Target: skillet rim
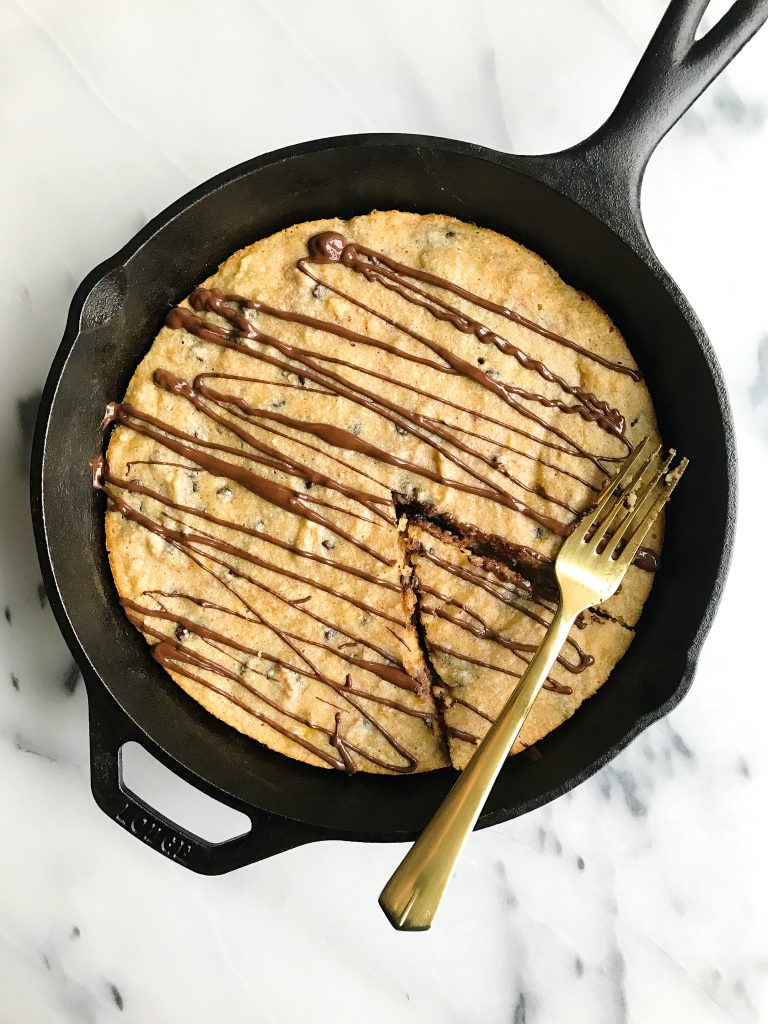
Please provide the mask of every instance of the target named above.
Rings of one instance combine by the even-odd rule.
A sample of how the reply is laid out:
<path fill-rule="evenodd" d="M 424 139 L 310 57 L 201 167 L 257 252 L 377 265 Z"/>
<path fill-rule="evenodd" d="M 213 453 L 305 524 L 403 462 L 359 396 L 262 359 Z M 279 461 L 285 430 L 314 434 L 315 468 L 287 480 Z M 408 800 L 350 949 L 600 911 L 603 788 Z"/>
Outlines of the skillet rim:
<path fill-rule="evenodd" d="M 614 219 L 589 207 L 568 185 L 568 177 L 554 185 L 566 165 L 578 177 L 576 149 L 583 150 L 583 142 L 571 151 L 541 156 L 509 155 L 482 145 L 433 136 L 404 133 L 362 133 L 316 139 L 288 146 L 247 159 L 196 186 L 156 215 L 117 252 L 96 266 L 81 282 L 72 299 L 62 340 L 56 350 L 41 398 L 33 442 L 31 466 L 31 505 L 36 546 L 46 591 L 59 628 L 86 681 L 88 690 L 98 684 L 152 747 L 159 748 L 177 773 L 234 807 L 265 810 L 223 790 L 188 767 L 182 760 L 164 750 L 153 738 L 150 730 L 123 707 L 106 681 L 96 671 L 71 622 L 57 582 L 56 571 L 50 552 L 43 500 L 46 483 L 46 440 L 59 385 L 69 358 L 81 335 L 81 319 L 88 299 L 100 281 L 135 257 L 164 227 L 219 188 L 262 168 L 299 156 L 349 147 L 404 147 L 451 153 L 499 165 L 529 178 L 577 206 L 607 229 L 645 264 L 682 315 L 699 348 L 714 388 L 724 443 L 725 518 L 722 550 L 713 574 L 714 584 L 689 647 L 674 661 L 683 665 L 681 677 L 669 697 L 637 718 L 634 727 L 575 774 L 525 801 L 481 815 L 477 828 L 494 825 L 549 803 L 588 779 L 648 727 L 671 712 L 690 690 L 703 643 L 710 629 L 721 598 L 733 551 L 737 498 L 737 479 L 735 429 L 722 371 L 708 337 L 687 299 L 657 258 L 645 234 L 638 206 L 627 197 L 627 208 L 635 233 L 629 237 L 616 227 Z M 271 811 L 267 812 L 327 832 L 327 838 L 346 838 L 366 841 L 401 840 L 416 834 L 411 830 L 378 833 L 357 827 L 335 828 Z"/>

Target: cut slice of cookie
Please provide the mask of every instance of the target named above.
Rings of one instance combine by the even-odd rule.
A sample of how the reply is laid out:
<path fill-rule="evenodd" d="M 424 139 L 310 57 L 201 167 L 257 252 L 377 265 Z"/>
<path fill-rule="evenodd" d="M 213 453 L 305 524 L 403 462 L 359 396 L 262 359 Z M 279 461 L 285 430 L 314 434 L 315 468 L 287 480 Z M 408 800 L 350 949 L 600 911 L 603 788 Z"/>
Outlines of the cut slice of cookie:
<path fill-rule="evenodd" d="M 453 765 L 459 769 L 465 767 L 476 745 L 509 698 L 542 639 L 555 607 L 547 599 L 533 597 L 525 580 L 494 560 L 474 555 L 434 527 L 412 524 L 407 531 L 413 576 L 417 583 L 419 612 L 425 653 L 435 674 L 435 694 L 442 711 Z M 573 714 L 582 702 L 601 686 L 632 641 L 632 630 L 588 611 L 574 627 L 524 725 L 513 753 L 535 744 Z"/>
<path fill-rule="evenodd" d="M 154 656 L 189 695 L 233 727 L 281 752 L 319 766 L 390 773 L 427 771 L 448 763 L 413 625 L 404 605 L 396 556 L 388 566 L 315 525 L 276 516 L 273 507 L 223 480 L 168 463 L 166 453 L 126 432 L 114 439 L 114 462 L 126 466 L 125 477 L 104 466 L 102 481 L 111 503 L 106 532 L 113 572 L 125 611 L 153 646 Z M 387 527 L 386 537 L 391 543 L 395 531 Z"/>

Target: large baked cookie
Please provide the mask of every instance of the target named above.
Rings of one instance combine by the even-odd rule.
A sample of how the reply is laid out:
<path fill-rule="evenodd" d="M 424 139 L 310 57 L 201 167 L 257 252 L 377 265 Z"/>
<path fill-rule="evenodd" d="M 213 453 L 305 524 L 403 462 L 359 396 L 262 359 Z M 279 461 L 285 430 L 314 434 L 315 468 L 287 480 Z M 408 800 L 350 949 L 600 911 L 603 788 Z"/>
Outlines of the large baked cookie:
<path fill-rule="evenodd" d="M 652 403 L 619 330 L 595 303 L 563 282 L 540 257 L 497 233 L 441 216 L 391 212 L 296 225 L 238 252 L 170 315 L 130 382 L 123 402 L 109 406 L 106 424 L 117 424 L 94 477 L 108 495 L 107 542 L 114 579 L 127 615 L 148 639 L 157 660 L 189 695 L 231 726 L 281 752 L 317 766 L 385 773 L 429 770 L 451 762 L 460 767 L 513 688 L 552 613 L 552 560 L 569 529 L 641 436 L 659 442 Z M 602 684 L 626 649 L 650 586 L 662 538 L 659 525 L 615 598 L 577 625 L 522 735 L 520 746 L 535 744 Z"/>

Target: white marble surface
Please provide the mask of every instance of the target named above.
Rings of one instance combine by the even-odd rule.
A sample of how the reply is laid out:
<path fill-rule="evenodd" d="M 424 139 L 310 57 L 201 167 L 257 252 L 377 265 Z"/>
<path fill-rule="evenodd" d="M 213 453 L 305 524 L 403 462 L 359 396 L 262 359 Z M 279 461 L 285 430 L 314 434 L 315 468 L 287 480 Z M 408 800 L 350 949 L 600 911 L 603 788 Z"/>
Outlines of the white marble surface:
<path fill-rule="evenodd" d="M 217 879 L 199 878 L 162 859 L 102 816 L 89 792 L 85 693 L 42 597 L 27 508 L 26 446 L 37 399 L 77 281 L 165 205 L 205 178 L 250 156 L 301 139 L 356 131 L 397 130 L 449 135 L 526 153 L 559 148 L 588 133 L 611 109 L 660 13 L 657 0 L 552 0 L 538 5 L 485 0 L 329 2 L 221 0 L 215 7 L 198 2 L 6 0 L 0 5 L 0 171 L 2 332 L 0 502 L 0 1024 L 187 1021 L 465 1024 L 755 1022 L 768 1019 L 768 892 L 764 847 L 768 772 L 766 669 L 758 659 L 764 602 L 759 581 L 768 473 L 768 328 L 765 303 L 768 155 L 768 28 L 755 40 L 664 142 L 650 164 L 643 197 L 647 228 L 657 251 L 698 311 L 722 360 L 735 410 L 741 453 L 741 514 L 734 563 L 726 596 L 689 698 L 594 779 L 554 805 L 473 838 L 436 929 L 420 936 L 394 934 L 377 908 L 375 895 L 404 850 L 395 846 L 314 845 Z"/>

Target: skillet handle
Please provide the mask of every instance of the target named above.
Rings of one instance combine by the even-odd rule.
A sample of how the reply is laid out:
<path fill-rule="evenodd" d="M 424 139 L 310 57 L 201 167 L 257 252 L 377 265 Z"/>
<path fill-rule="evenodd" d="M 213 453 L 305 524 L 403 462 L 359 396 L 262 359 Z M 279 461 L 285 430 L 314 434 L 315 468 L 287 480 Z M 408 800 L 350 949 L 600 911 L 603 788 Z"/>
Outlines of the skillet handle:
<path fill-rule="evenodd" d="M 663 137 L 765 22 L 768 17 L 768 0 L 736 0 L 716 25 L 698 40 L 693 39 L 710 0 L 671 0 L 649 44 L 616 107 L 606 122 L 585 144 L 605 143 L 623 151 L 639 178 L 651 154 Z"/>
<path fill-rule="evenodd" d="M 693 39 L 710 0 L 670 0 L 666 11 L 614 111 L 600 128 L 584 141 L 563 152 L 544 157 L 538 172 L 638 247 L 650 251 L 640 215 L 640 187 L 647 162 L 659 142 L 768 18 L 768 0 L 736 0 L 716 25 L 698 40 Z"/>
<path fill-rule="evenodd" d="M 182 828 L 151 807 L 127 788 L 122 779 L 120 752 L 123 745 L 130 741 L 137 741 L 156 758 L 189 783 L 206 792 L 207 787 L 199 780 L 180 771 L 178 765 L 171 765 L 161 750 L 149 742 L 110 696 L 96 686 L 90 686 L 89 691 L 91 782 L 93 795 L 100 808 L 115 822 L 166 857 L 193 871 L 208 875 L 222 874 L 318 839 L 328 838 L 328 833 L 244 805 L 233 799 L 225 802 L 250 817 L 251 829 L 243 835 L 221 843 L 210 843 Z M 218 800 L 223 800 L 219 793 L 209 792 Z"/>

